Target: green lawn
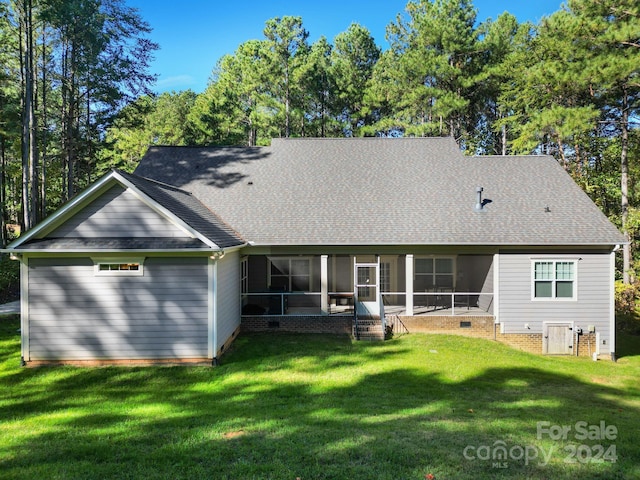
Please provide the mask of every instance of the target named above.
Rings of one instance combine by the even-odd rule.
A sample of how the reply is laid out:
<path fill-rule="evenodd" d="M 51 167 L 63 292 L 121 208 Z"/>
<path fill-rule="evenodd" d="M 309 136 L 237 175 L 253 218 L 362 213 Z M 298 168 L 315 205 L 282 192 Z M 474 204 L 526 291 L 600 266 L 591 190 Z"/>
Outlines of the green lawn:
<path fill-rule="evenodd" d="M 430 473 L 437 479 L 625 479 L 640 478 L 640 358 L 637 347 L 640 337 L 628 342 L 619 363 L 571 358 L 550 358 L 518 352 L 494 342 L 451 336 L 408 335 L 383 343 L 353 343 L 348 337 L 312 335 L 242 335 L 219 367 L 97 368 L 20 368 L 18 320 L 0 319 L 0 478 L 7 479 L 104 478 L 273 479 L 423 479 Z M 565 425 L 571 428 L 564 439 L 551 439 L 547 429 L 538 436 L 538 422 L 553 432 Z M 506 460 L 490 458 L 498 447 L 507 447 Z M 608 438 L 600 438 L 602 421 Z"/>

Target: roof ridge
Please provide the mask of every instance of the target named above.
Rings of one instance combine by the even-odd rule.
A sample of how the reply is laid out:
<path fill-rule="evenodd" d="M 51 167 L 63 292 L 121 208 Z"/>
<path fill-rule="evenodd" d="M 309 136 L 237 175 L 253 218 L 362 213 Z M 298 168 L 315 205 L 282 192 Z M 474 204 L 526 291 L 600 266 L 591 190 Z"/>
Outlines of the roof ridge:
<path fill-rule="evenodd" d="M 163 187 L 192 196 L 193 194 L 192 192 L 182 189 L 176 186 L 153 179 L 130 173 L 124 172 L 115 168 L 114 171 L 121 175 L 125 176 L 125 179 L 127 176 L 142 180 Z"/>
<path fill-rule="evenodd" d="M 414 136 L 398 137 L 386 137 L 377 136 L 373 137 L 280 137 L 271 139 L 271 141 L 308 141 L 312 140 L 331 141 L 351 141 L 362 140 L 366 141 L 381 140 L 430 140 L 450 140 L 453 138 L 449 136 L 438 136 L 418 137 Z"/>
<path fill-rule="evenodd" d="M 260 145 L 255 145 L 251 146 L 245 145 L 169 145 L 155 144 L 148 147 L 147 151 L 156 148 L 188 149 L 194 149 L 192 150 L 201 149 L 253 149 L 268 148 L 268 146 Z"/>
<path fill-rule="evenodd" d="M 480 155 L 472 155 L 468 157 L 473 158 L 507 158 L 511 157 L 524 158 L 538 158 L 545 157 L 556 158 L 549 154 L 512 154 L 508 155 L 494 154 L 482 154 Z"/>

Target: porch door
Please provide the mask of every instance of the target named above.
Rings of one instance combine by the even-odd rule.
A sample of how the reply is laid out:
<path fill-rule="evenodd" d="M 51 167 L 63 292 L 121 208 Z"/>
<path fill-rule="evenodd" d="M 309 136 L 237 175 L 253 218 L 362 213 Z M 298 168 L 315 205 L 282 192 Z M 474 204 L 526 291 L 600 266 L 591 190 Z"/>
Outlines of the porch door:
<path fill-rule="evenodd" d="M 567 323 L 559 323 L 557 324 L 545 324 L 543 331 L 543 353 L 561 355 L 567 355 L 571 354 L 573 343 L 573 331 L 571 325 Z"/>
<path fill-rule="evenodd" d="M 379 275 L 379 262 L 373 263 L 358 263 L 355 258 L 354 269 L 354 290 L 355 306 L 357 314 L 362 317 L 368 316 L 373 317 L 379 317 L 380 315 L 378 300 L 378 292 L 380 280 Z"/>

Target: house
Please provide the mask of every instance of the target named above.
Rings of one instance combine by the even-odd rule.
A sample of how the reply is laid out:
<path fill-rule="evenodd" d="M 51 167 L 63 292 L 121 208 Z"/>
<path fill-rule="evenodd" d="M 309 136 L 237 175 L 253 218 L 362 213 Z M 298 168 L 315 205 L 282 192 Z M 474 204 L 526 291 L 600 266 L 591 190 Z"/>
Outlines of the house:
<path fill-rule="evenodd" d="M 25 364 L 56 362 L 215 362 L 240 331 L 345 332 L 361 339 L 382 338 L 385 332 L 444 332 L 488 338 L 541 354 L 615 356 L 614 299 L 614 253 L 625 239 L 551 156 L 464 156 L 451 138 L 359 138 L 355 139 L 274 139 L 270 147 L 151 147 L 133 175 L 117 171 L 109 173 L 6 249 L 22 264 L 22 354 Z"/>

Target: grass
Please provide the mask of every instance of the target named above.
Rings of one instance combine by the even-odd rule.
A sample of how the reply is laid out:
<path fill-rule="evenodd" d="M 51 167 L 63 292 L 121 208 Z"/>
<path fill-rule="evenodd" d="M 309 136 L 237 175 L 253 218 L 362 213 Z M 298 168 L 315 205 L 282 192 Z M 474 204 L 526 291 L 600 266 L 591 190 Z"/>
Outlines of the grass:
<path fill-rule="evenodd" d="M 218 368 L 194 367 L 20 368 L 18 321 L 0 319 L 0 476 L 4 479 L 160 478 L 273 479 L 423 479 L 430 473 L 437 479 L 574 479 L 640 479 L 640 384 L 640 356 L 635 342 L 629 342 L 619 363 L 586 359 L 541 357 L 520 352 L 490 341 L 450 336 L 407 335 L 384 343 L 354 343 L 348 337 L 313 335 L 242 335 Z M 598 430 L 600 422 L 617 427 L 615 439 L 576 439 L 575 423 L 581 421 Z M 572 428 L 566 439 L 555 440 L 537 432 L 538 421 Z M 606 448 L 615 445 L 616 461 L 585 461 L 598 452 L 598 444 Z M 506 460 L 484 459 L 500 445 L 508 448 Z M 583 461 L 567 463 L 573 447 Z M 518 458 L 522 452 L 535 450 L 539 458 Z M 549 463 L 543 462 L 539 449 L 551 453 Z"/>

